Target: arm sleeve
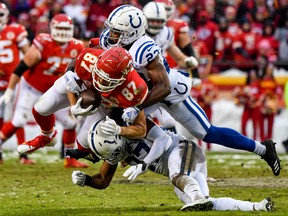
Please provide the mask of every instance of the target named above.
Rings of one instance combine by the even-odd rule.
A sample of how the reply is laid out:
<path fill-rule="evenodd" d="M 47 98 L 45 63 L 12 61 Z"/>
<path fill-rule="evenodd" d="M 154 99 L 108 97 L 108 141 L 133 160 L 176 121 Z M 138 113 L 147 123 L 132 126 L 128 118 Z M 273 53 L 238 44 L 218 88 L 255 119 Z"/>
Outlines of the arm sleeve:
<path fill-rule="evenodd" d="M 164 152 L 164 151 L 168 149 L 172 142 L 172 141 L 171 137 L 164 132 L 159 126 L 156 125 L 150 129 L 147 135 L 147 139 L 150 140 L 154 140 L 153 144 L 149 153 L 143 160 L 146 164 L 150 164 L 160 157 Z"/>

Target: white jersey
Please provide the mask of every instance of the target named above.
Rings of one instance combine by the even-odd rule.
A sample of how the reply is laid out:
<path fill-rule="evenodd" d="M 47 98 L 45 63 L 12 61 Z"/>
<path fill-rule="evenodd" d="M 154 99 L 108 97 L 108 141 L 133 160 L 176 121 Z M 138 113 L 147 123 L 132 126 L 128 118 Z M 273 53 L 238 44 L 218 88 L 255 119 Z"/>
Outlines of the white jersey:
<path fill-rule="evenodd" d="M 171 179 L 180 173 L 190 175 L 195 169 L 197 163 L 203 163 L 206 159 L 205 154 L 202 149 L 198 145 L 193 142 L 185 140 L 185 137 L 175 134 L 171 132 L 167 131 L 172 139 L 172 143 L 160 157 L 155 161 L 149 165 L 149 169 L 154 172 L 168 177 Z M 141 140 L 128 140 L 127 147 L 127 151 L 130 155 L 126 155 L 125 162 L 131 165 L 136 165 L 142 162 L 145 157 L 147 156 L 151 149 L 153 142 L 146 139 Z"/>
<path fill-rule="evenodd" d="M 168 73 L 170 72 L 170 69 L 168 64 L 165 58 L 162 57 L 162 52 L 160 48 L 157 44 L 153 39 L 146 35 L 143 35 L 143 36 L 134 42 L 128 50 L 133 60 L 133 64 L 134 68 L 139 72 L 137 73 L 143 74 L 146 80 L 148 81 L 150 80 L 148 75 L 147 70 L 145 67 L 154 59 L 159 55 Z M 109 48 L 109 46 L 106 41 L 109 34 L 109 29 L 105 29 L 107 30 L 103 31 L 100 37 L 100 43 L 101 47 L 105 50 Z"/>
<path fill-rule="evenodd" d="M 166 56 L 166 50 L 173 44 L 174 40 L 174 34 L 171 28 L 170 28 L 166 26 L 160 31 L 162 32 L 159 33 L 154 37 L 153 38 L 157 44 L 161 49 L 163 56 Z"/>

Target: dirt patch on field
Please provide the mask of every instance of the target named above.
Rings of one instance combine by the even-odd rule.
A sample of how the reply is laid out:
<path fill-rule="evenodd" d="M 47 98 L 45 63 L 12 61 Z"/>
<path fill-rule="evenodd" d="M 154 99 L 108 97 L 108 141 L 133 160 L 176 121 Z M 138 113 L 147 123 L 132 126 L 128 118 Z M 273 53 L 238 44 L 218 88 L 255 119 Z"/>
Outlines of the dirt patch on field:
<path fill-rule="evenodd" d="M 260 177 L 258 178 L 243 178 L 217 179 L 208 179 L 209 186 L 210 185 L 224 187 L 257 187 L 261 188 L 265 187 L 270 188 L 287 188 L 288 184 L 288 178 L 268 177 Z"/>

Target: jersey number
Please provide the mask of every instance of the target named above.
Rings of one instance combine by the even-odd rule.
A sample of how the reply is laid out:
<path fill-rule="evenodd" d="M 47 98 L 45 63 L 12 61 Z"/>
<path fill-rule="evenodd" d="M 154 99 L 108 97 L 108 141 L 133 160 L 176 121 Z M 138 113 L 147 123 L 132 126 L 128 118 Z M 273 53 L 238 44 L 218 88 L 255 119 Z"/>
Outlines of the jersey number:
<path fill-rule="evenodd" d="M 87 71 L 90 73 L 92 73 L 93 68 L 95 63 L 96 63 L 98 58 L 97 57 L 97 56 L 91 54 L 91 53 L 87 53 L 83 56 L 83 60 L 81 62 L 80 66 L 81 66 Z M 90 63 L 89 66 L 86 64 L 87 62 Z"/>
<path fill-rule="evenodd" d="M 9 63 L 13 62 L 13 60 L 14 58 L 12 49 L 9 48 L 5 48 L 5 46 L 10 46 L 12 43 L 12 41 L 6 40 L 2 41 L 0 41 L 0 62 L 3 63 Z"/>
<path fill-rule="evenodd" d="M 68 64 L 71 60 L 71 58 L 63 58 L 55 56 L 52 56 L 47 59 L 47 63 L 52 64 L 52 65 L 49 69 L 44 71 L 45 76 L 46 75 L 48 75 L 52 76 L 54 72 L 56 72 L 58 68 L 59 68 L 61 64 L 68 65 Z M 64 71 L 63 72 L 64 74 Z"/>

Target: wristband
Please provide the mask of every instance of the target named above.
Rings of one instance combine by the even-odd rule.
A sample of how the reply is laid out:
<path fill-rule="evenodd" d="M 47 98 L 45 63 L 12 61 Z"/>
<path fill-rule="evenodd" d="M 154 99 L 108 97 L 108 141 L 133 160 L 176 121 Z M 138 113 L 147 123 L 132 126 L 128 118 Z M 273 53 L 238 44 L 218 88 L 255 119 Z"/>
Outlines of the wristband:
<path fill-rule="evenodd" d="M 84 185 L 89 186 L 91 185 L 93 180 L 91 176 L 86 174 L 85 173 L 86 178 L 85 179 Z"/>
<path fill-rule="evenodd" d="M 22 59 L 16 68 L 13 73 L 18 76 L 21 77 L 25 71 L 29 69 L 29 68 L 23 60 Z"/>

